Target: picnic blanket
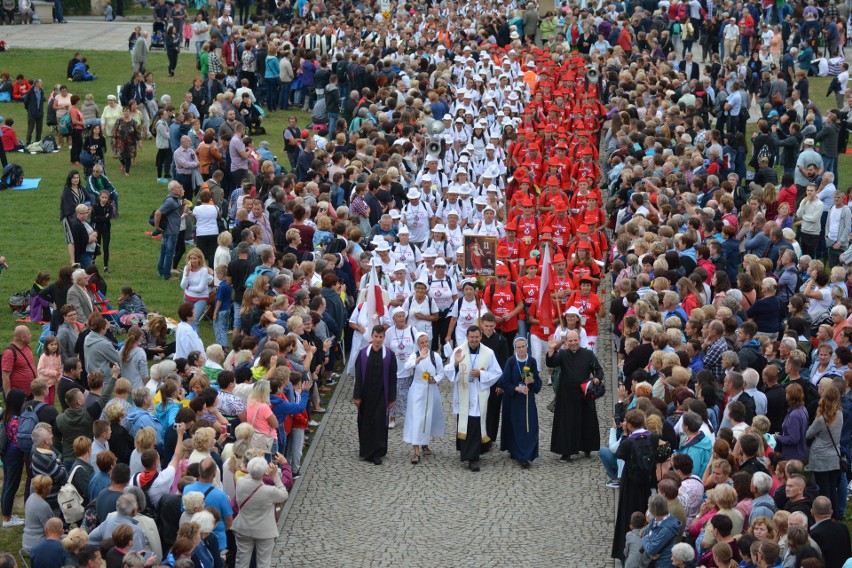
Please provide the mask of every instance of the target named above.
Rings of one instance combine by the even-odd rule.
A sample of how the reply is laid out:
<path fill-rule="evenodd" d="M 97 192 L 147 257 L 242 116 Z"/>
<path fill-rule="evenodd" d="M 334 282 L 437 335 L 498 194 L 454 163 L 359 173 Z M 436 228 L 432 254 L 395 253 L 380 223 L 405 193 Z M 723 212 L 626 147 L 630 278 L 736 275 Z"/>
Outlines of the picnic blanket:
<path fill-rule="evenodd" d="M 25 178 L 22 184 L 10 189 L 17 191 L 22 191 L 33 190 L 37 189 L 40 182 L 42 178 Z"/>

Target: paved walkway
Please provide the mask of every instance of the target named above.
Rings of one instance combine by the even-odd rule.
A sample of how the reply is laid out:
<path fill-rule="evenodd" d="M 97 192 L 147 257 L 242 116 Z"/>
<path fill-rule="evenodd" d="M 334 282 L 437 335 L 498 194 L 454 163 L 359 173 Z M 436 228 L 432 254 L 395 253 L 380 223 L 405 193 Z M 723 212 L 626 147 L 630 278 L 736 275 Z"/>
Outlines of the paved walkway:
<path fill-rule="evenodd" d="M 67 24 L 55 24 L 4 26 L 0 29 L 0 37 L 12 48 L 65 49 L 87 49 L 111 51 L 127 51 L 128 38 L 136 25 L 141 25 L 143 29 L 150 32 L 151 23 L 127 21 L 115 21 L 111 22 L 84 20 L 75 20 L 70 16 Z"/>
<path fill-rule="evenodd" d="M 391 431 L 389 453 L 381 467 L 358 460 L 355 407 L 351 404 L 352 379 L 340 385 L 313 454 L 290 504 L 274 556 L 278 567 L 301 565 L 364 567 L 432 566 L 613 566 L 609 557 L 616 492 L 604 487 L 605 476 L 596 455 L 564 465 L 549 450 L 552 415 L 546 408 L 554 393 L 546 385 L 538 397 L 541 455 L 526 472 L 496 449 L 483 456 L 481 473 L 472 473 L 460 461 L 451 435 L 431 445 L 435 454 L 411 466 L 411 447 L 401 441 L 402 425 Z M 447 433 L 455 432 L 455 418 L 451 411 L 451 384 L 441 384 Z M 612 414 L 612 399 L 609 387 L 606 398 L 597 403 L 602 426 Z M 612 362 L 608 351 L 601 361 L 610 378 Z M 609 331 L 602 332 L 599 345 L 610 345 Z"/>

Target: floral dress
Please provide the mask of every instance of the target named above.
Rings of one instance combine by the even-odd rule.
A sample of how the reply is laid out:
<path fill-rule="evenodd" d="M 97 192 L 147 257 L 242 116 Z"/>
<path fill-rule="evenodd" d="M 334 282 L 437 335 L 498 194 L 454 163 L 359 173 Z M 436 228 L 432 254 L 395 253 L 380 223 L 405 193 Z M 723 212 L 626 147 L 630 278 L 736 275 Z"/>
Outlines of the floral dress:
<path fill-rule="evenodd" d="M 120 160 L 132 159 L 136 157 L 137 150 L 137 146 L 139 139 L 139 132 L 138 123 L 134 120 L 126 121 L 122 119 L 116 123 L 113 135 L 113 147 L 116 155 Z"/>

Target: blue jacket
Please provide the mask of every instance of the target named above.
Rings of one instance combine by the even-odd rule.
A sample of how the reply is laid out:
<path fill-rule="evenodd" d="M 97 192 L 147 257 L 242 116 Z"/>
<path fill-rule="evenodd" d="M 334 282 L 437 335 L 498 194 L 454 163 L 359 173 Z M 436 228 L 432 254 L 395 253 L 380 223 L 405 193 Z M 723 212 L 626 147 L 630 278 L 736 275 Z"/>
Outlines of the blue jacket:
<path fill-rule="evenodd" d="M 713 441 L 707 436 L 703 432 L 699 432 L 696 436 L 681 445 L 677 453 L 688 455 L 693 460 L 693 472 L 704 472 L 711 458 L 712 453 Z"/>
<path fill-rule="evenodd" d="M 135 439 L 136 433 L 140 430 L 146 427 L 152 427 L 156 434 L 158 447 L 163 444 L 163 425 L 155 419 L 153 415 L 149 412 L 136 407 L 131 407 L 126 419 L 128 425 L 127 429 L 129 434 Z"/>
<path fill-rule="evenodd" d="M 656 568 L 670 568 L 672 565 L 671 554 L 671 550 L 676 541 L 681 522 L 669 514 L 659 522 L 655 517 L 649 525 L 642 539 L 643 548 L 645 552 L 652 556 L 659 554 L 655 564 Z"/>

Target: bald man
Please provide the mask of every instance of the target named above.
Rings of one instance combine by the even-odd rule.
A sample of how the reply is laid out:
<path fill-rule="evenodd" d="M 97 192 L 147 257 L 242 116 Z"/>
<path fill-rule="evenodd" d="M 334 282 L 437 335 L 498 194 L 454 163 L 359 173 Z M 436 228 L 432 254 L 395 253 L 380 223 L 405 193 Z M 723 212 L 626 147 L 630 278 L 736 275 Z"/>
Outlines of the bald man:
<path fill-rule="evenodd" d="M 8 396 L 11 389 L 22 389 L 28 396 L 31 394 L 30 385 L 36 377 L 36 365 L 30 345 L 32 334 L 28 327 L 22 325 L 15 328 L 13 341 L 3 352 L 0 367 L 2 371 L 2 384 L 4 395 Z"/>
<path fill-rule="evenodd" d="M 64 533 L 63 521 L 56 517 L 51 517 L 45 524 L 45 540 L 34 546 L 30 553 L 32 568 L 53 568 L 64 565 L 65 561 L 65 552 L 61 542 L 61 539 Z"/>
<path fill-rule="evenodd" d="M 599 449 L 600 435 L 594 397 L 586 397 L 582 385 L 591 380 L 595 385 L 599 385 L 604 372 L 595 354 L 590 350 L 581 348 L 579 334 L 575 331 L 570 331 L 565 337 L 563 346 L 553 335 L 549 338 L 546 362 L 547 367 L 560 369 L 559 389 L 556 396 L 551 443 L 551 451 L 561 455 L 561 462 L 570 462 L 572 455 L 582 452 L 589 458 L 591 452 Z"/>
<path fill-rule="evenodd" d="M 811 510 L 814 522 L 810 529 L 810 536 L 823 552 L 824 559 L 826 568 L 841 568 L 845 562 L 852 554 L 852 547 L 849 532 L 844 525 L 832 519 L 833 510 L 831 500 L 824 496 L 819 496 L 814 500 Z"/>

